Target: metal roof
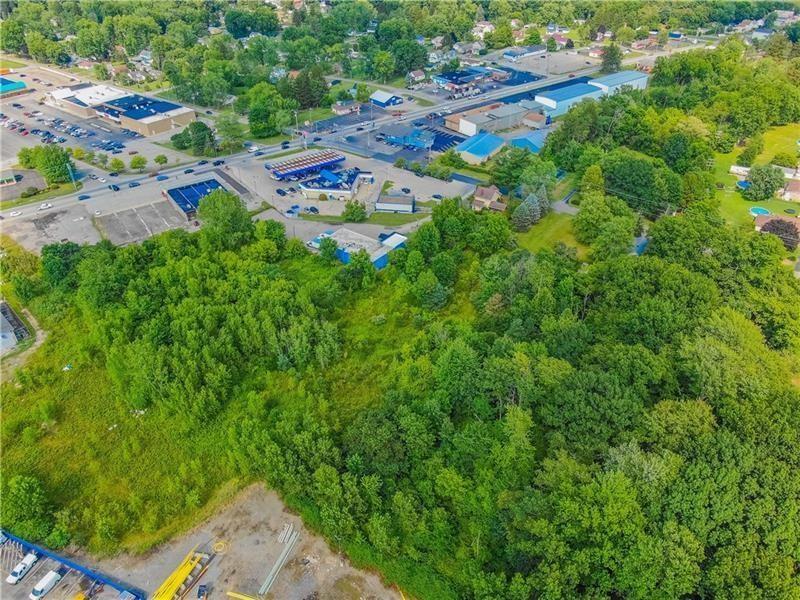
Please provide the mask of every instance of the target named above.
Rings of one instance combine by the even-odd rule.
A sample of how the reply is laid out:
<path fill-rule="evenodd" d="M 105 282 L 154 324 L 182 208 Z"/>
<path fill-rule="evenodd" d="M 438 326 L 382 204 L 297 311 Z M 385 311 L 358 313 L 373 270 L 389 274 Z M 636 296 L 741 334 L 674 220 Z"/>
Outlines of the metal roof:
<path fill-rule="evenodd" d="M 475 156 L 488 156 L 504 144 L 504 140 L 498 136 L 484 132 L 468 138 L 456 147 L 456 152 L 466 152 Z"/>
<path fill-rule="evenodd" d="M 591 85 L 617 86 L 649 78 L 649 76 L 645 73 L 633 70 L 626 70 L 593 79 L 588 82 Z"/>
<path fill-rule="evenodd" d="M 539 97 L 544 97 L 556 102 L 560 102 L 591 94 L 596 94 L 602 91 L 599 87 L 585 83 L 580 83 L 554 90 L 546 91 L 536 95 Z"/>

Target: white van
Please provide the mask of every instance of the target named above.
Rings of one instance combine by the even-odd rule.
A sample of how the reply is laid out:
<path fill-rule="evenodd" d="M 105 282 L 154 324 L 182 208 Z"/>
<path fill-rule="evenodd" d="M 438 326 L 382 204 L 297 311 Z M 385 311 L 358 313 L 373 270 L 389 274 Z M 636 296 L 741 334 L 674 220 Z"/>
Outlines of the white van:
<path fill-rule="evenodd" d="M 51 570 L 38 582 L 29 595 L 30 600 L 39 600 L 55 587 L 58 582 L 62 579 L 62 575 L 55 571 Z"/>
<path fill-rule="evenodd" d="M 24 557 L 21 562 L 17 564 L 6 579 L 6 582 L 10 584 L 14 584 L 18 583 L 38 560 L 38 557 L 35 553 L 31 552 Z"/>

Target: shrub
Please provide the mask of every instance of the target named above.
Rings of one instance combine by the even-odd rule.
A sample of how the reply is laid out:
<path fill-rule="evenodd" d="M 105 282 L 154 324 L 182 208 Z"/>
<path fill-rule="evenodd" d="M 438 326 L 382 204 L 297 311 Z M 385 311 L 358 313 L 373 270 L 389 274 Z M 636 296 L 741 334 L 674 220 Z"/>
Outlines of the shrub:
<path fill-rule="evenodd" d="M 27 188 L 21 193 L 20 197 L 22 198 L 26 198 L 31 197 L 39 193 L 41 191 L 37 188 L 32 186 Z"/>

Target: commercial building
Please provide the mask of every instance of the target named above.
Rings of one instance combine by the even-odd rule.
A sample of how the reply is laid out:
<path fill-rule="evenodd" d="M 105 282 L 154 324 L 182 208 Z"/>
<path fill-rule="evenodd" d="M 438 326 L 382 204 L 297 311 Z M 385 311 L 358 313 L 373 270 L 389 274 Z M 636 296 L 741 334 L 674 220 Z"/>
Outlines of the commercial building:
<path fill-rule="evenodd" d="M 355 197 L 362 183 L 374 183 L 373 173 L 354 168 L 334 172 L 325 169 L 321 170 L 318 177 L 302 182 L 298 186 L 304 197 L 318 199 L 324 194 L 329 199 L 350 200 Z"/>
<path fill-rule="evenodd" d="M 393 193 L 390 191 L 380 195 L 376 203 L 375 211 L 380 212 L 407 213 L 413 213 L 415 210 L 415 196 L 399 193 Z"/>
<path fill-rule="evenodd" d="M 186 216 L 190 220 L 195 218 L 199 207 L 200 201 L 206 196 L 215 190 L 219 189 L 226 190 L 215 178 L 188 185 L 169 189 L 161 194 L 168 196 Z"/>
<path fill-rule="evenodd" d="M 589 85 L 597 87 L 607 94 L 612 94 L 626 88 L 637 89 L 646 89 L 649 79 L 649 75 L 638 71 L 630 70 L 622 71 L 587 81 Z"/>
<path fill-rule="evenodd" d="M 405 236 L 395 233 L 382 237 L 377 240 L 345 228 L 341 228 L 337 230 L 328 230 L 308 242 L 309 246 L 315 249 L 319 249 L 322 239 L 331 238 L 337 243 L 336 257 L 344 264 L 348 264 L 353 255 L 363 250 L 368 254 L 372 263 L 378 270 L 388 265 L 389 254 L 396 249 L 405 247 L 407 239 Z"/>
<path fill-rule="evenodd" d="M 546 46 L 542 45 L 534 45 L 530 46 L 526 46 L 506 49 L 503 54 L 504 59 L 512 62 L 516 62 L 525 58 L 545 55 L 547 52 Z"/>
<path fill-rule="evenodd" d="M 455 150 L 464 160 L 470 164 L 479 164 L 484 162 L 501 150 L 504 144 L 504 140 L 498 136 L 488 133 L 480 133 L 469 138 L 456 146 Z"/>
<path fill-rule="evenodd" d="M 502 104 L 501 106 L 475 114 L 469 115 L 461 118 L 459 125 L 459 132 L 468 135 L 473 135 L 483 131 L 495 132 L 513 128 L 519 126 L 522 122 L 524 117 L 528 114 L 528 110 L 517 104 Z"/>
<path fill-rule="evenodd" d="M 322 150 L 297 156 L 275 164 L 265 164 L 264 167 L 271 171 L 271 177 L 277 180 L 294 179 L 296 180 L 309 174 L 320 172 L 323 169 L 327 168 L 344 161 L 346 157 L 342 154 L 331 150 Z"/>
<path fill-rule="evenodd" d="M 543 129 L 541 130 L 533 131 L 511 139 L 509 143 L 513 147 L 523 148 L 535 153 L 540 152 L 544 145 L 547 138 L 551 132 L 551 129 Z"/>
<path fill-rule="evenodd" d="M 26 90 L 26 85 L 24 82 L 17 80 L 9 79 L 5 77 L 0 77 L 0 97 L 10 96 L 22 93 Z"/>
<path fill-rule="evenodd" d="M 445 72 L 431 76 L 432 81 L 440 87 L 452 92 L 458 92 L 473 86 L 484 78 L 486 74 L 484 71 L 472 68 L 462 70 Z"/>
<path fill-rule="evenodd" d="M 83 83 L 74 86 L 59 88 L 47 94 L 45 98 L 46 103 L 76 116 L 85 118 L 100 117 L 117 125 L 145 136 L 154 135 L 185 126 L 197 119 L 193 110 L 174 103 L 134 94 L 104 84 L 98 85 Z"/>
<path fill-rule="evenodd" d="M 600 87 L 591 85 L 587 83 L 579 83 L 554 90 L 546 91 L 536 95 L 534 99 L 546 107 L 546 111 L 552 118 L 566 113 L 571 106 L 586 99 L 595 99 L 601 97 L 604 93 Z"/>
<path fill-rule="evenodd" d="M 402 123 L 395 123 L 383 127 L 380 132 L 384 140 L 393 144 L 412 147 L 418 149 L 428 149 L 432 147 L 434 143 L 435 135 L 431 132 L 427 130 L 413 127 Z"/>
<path fill-rule="evenodd" d="M 403 98 L 382 90 L 376 90 L 370 97 L 370 102 L 373 104 L 382 108 L 398 105 L 403 103 Z"/>

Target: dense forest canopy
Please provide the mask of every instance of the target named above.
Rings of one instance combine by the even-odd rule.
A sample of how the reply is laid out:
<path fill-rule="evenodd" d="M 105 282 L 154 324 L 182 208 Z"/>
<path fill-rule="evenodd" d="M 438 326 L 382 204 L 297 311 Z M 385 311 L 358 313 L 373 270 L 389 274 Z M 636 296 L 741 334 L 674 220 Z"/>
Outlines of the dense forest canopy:
<path fill-rule="evenodd" d="M 546 205 L 558 166 L 578 175 L 580 208 L 572 223 L 577 241 L 590 248 L 584 261 L 566 245 L 534 253 L 517 248 L 512 219 L 500 214 L 475 213 L 456 198 L 442 200 L 380 275 L 364 253 L 339 266 L 330 243 L 314 256 L 273 221 L 252 221 L 238 197 L 219 190 L 202 200 L 200 232 L 172 231 L 128 247 L 63 243 L 45 247 L 40 259 L 3 243 L 2 292 L 30 309 L 51 334 L 43 349 L 3 387 L 3 527 L 56 548 L 74 542 L 98 553 L 145 549 L 190 524 L 184 518 L 219 500 L 220 490 L 265 480 L 335 545 L 419 598 L 525 599 L 536 598 L 796 598 L 800 594 L 800 283 L 782 262 L 791 250 L 780 230 L 765 235 L 730 227 L 720 215 L 714 184 L 715 157 L 744 144 L 749 160 L 764 151 L 762 136 L 770 127 L 800 121 L 800 78 L 796 40 L 767 47 L 758 60 L 735 38 L 713 51 L 693 51 L 658 60 L 650 88 L 573 106 L 539 157 L 520 150 L 499 156 L 492 177 L 504 187 L 527 189 Z M 266 134 L 316 85 L 343 36 L 379 20 L 375 36 L 362 36 L 366 58 L 406 51 L 410 34 L 465 36 L 477 18 L 559 21 L 585 17 L 590 27 L 725 24 L 763 16 L 783 3 L 739 2 L 337 2 L 328 16 L 309 6 L 277 40 L 271 10 L 259 2 L 182 2 L 179 11 L 168 2 L 19 2 L 2 25 L 4 49 L 33 53 L 36 42 L 96 44 L 97 54 L 150 47 L 179 93 L 237 94 L 236 105 Z M 264 82 L 280 51 L 306 72 L 307 89 L 297 91 Z M 246 48 L 232 35 L 214 36 L 206 46 L 195 41 L 222 21 L 238 35 L 256 34 Z M 642 257 L 630 254 L 635 233 L 651 240 Z"/>

